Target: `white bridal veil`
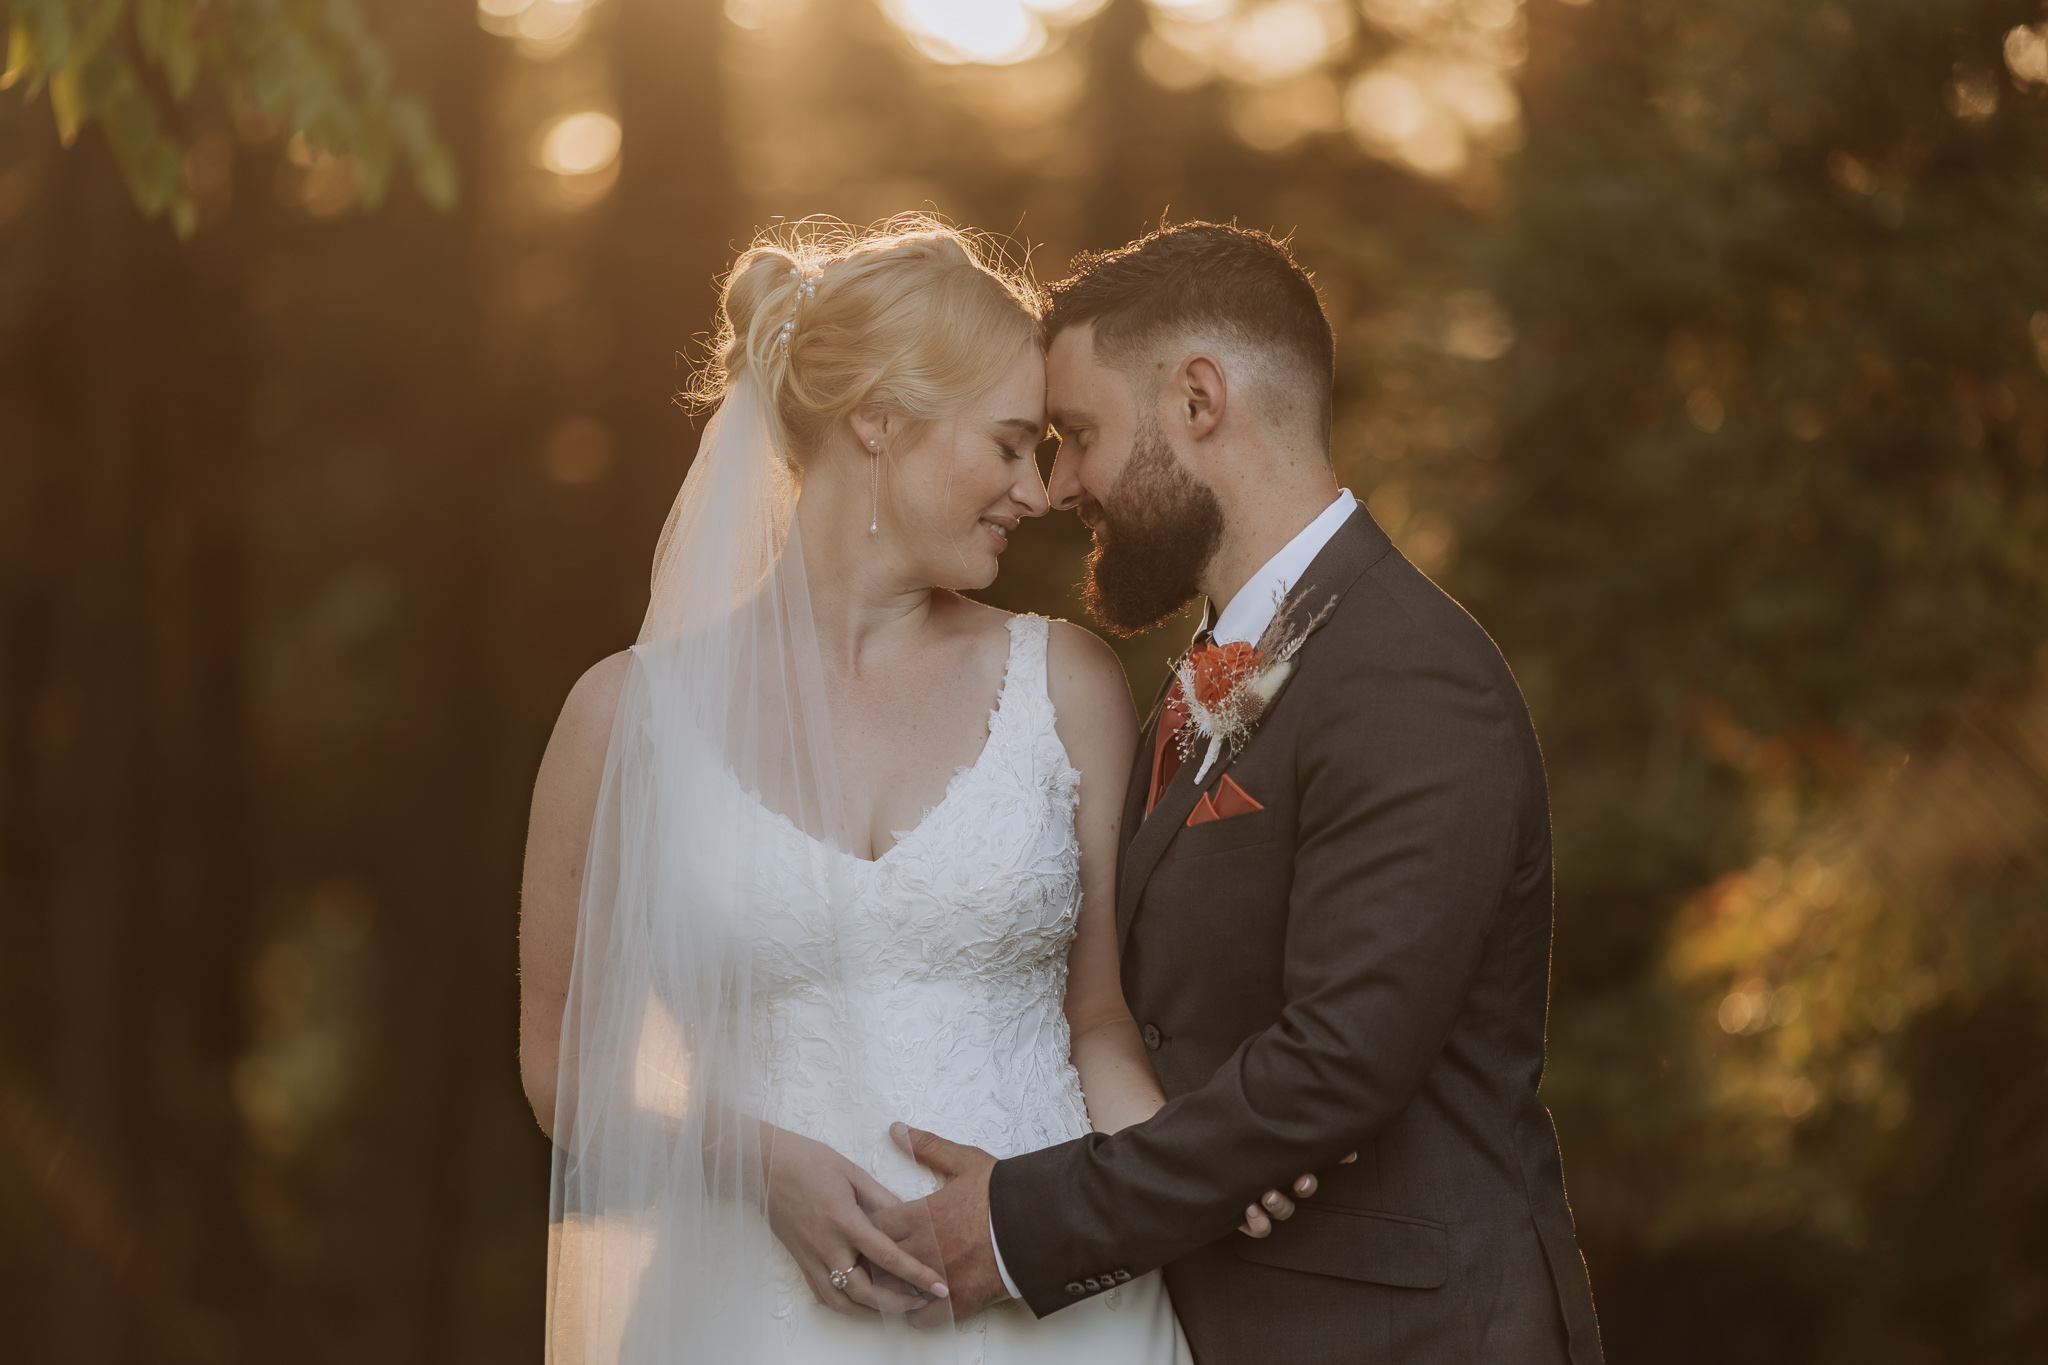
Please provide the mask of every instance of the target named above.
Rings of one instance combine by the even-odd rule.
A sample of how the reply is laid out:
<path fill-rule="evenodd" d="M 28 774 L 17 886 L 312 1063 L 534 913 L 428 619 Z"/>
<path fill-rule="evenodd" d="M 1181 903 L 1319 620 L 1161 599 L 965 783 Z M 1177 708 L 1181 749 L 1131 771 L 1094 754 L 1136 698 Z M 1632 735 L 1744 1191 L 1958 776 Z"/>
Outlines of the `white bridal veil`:
<path fill-rule="evenodd" d="M 774 1244 L 765 1211 L 775 1167 L 758 1120 L 874 1148 L 896 1116 L 864 1096 L 862 1051 L 883 1046 L 832 966 L 854 909 L 857 866 L 848 854 L 821 667 L 796 523 L 797 482 L 775 420 L 752 380 L 742 372 L 706 431 L 656 550 L 652 599 L 619 700 L 588 855 L 562 1039 L 551 1197 L 547 1354 L 553 1363 L 776 1362 L 801 1356 L 796 1323 L 812 1295 Z M 952 1329 L 915 1330 L 899 1317 L 854 1322 L 869 1360 L 951 1359 Z M 810 1022 L 798 1040 L 779 1031 L 790 1010 Z"/>

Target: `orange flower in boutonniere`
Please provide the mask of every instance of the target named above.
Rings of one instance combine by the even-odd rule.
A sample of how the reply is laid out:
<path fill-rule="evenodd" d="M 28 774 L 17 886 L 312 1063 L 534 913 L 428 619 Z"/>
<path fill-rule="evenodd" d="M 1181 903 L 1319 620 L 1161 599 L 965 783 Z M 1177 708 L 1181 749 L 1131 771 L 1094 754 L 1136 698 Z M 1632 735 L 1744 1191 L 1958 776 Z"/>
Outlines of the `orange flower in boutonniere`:
<path fill-rule="evenodd" d="M 1210 644 L 1191 652 L 1188 662 L 1192 669 L 1194 681 L 1191 695 L 1206 707 L 1215 708 L 1254 675 L 1260 658 L 1257 647 L 1247 642 L 1230 642 L 1222 645 Z"/>
<path fill-rule="evenodd" d="M 1193 781 L 1199 787 L 1218 758 L 1227 750 L 1233 756 L 1241 748 L 1291 672 L 1294 654 L 1335 605 L 1335 598 L 1297 632 L 1288 634 L 1284 623 L 1291 613 L 1283 606 L 1257 646 L 1245 642 L 1211 643 L 1189 652 L 1176 670 L 1179 695 L 1188 717 L 1174 738 L 1183 761 L 1191 757 L 1198 743 L 1206 742 L 1206 751 Z"/>

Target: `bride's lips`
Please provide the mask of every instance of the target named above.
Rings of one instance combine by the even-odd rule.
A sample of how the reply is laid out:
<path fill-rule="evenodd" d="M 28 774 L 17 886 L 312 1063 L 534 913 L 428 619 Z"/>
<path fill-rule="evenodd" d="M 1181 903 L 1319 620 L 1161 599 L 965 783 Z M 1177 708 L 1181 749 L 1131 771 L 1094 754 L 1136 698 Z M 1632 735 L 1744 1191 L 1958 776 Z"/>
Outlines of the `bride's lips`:
<path fill-rule="evenodd" d="M 1014 531 L 1019 524 L 1019 519 L 1011 517 L 986 517 L 979 520 L 979 524 L 990 537 L 994 540 L 998 553 L 1007 546 L 1009 534 Z"/>

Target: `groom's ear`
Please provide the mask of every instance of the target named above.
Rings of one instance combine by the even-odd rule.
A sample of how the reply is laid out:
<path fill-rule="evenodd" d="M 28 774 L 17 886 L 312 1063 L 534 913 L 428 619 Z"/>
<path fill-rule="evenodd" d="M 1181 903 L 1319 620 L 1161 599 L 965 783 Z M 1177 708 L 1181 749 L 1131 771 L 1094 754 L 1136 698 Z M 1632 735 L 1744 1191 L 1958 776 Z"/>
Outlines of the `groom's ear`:
<path fill-rule="evenodd" d="M 1183 360 L 1174 377 L 1175 399 L 1186 433 L 1195 440 L 1204 439 L 1213 433 L 1222 420 L 1227 404 L 1227 384 L 1223 368 L 1215 357 L 1205 353 L 1196 353 Z"/>

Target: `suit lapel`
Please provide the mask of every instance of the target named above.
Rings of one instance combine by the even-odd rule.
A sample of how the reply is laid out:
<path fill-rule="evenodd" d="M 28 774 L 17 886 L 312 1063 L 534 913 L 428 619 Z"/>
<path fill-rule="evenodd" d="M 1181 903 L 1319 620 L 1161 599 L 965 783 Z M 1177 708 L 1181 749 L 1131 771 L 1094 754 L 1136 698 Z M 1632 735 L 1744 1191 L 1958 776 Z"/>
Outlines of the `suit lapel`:
<path fill-rule="evenodd" d="M 1153 720 L 1142 729 L 1129 777 L 1119 830 L 1117 865 L 1117 884 L 1120 885 L 1129 849 L 1144 817 L 1144 802 L 1151 778 L 1150 767 L 1153 727 L 1157 722 L 1156 712 Z"/>
<path fill-rule="evenodd" d="M 1282 610 L 1285 634 L 1300 630 L 1334 599 L 1340 599 L 1367 570 L 1392 550 L 1391 542 L 1361 504 L 1308 566 Z M 1134 808 L 1127 797 L 1126 818 L 1131 820 L 1133 809 L 1142 820 L 1126 843 L 1120 861 L 1116 920 L 1120 948 L 1127 937 L 1146 884 L 1197 802 L 1200 792 L 1192 780 L 1199 761 L 1184 762 L 1149 817 L 1144 817 L 1142 792 Z M 1255 740 L 1304 666 L 1314 643 L 1313 636 L 1295 656 L 1294 667 L 1272 699 L 1246 747 Z M 1160 707 L 1156 702 L 1152 722 L 1141 737 L 1140 762 L 1134 767 L 1133 784 L 1149 784 L 1153 729 L 1158 722 Z M 1214 786 L 1239 755 L 1232 755 L 1211 769 L 1203 787 Z"/>
<path fill-rule="evenodd" d="M 1116 884 L 1120 887 L 1130 856 L 1130 850 L 1146 822 L 1145 800 L 1150 788 L 1157 729 L 1174 679 L 1174 671 L 1170 670 L 1159 688 L 1149 717 L 1142 728 L 1127 788 L 1120 831 Z M 1120 943 L 1128 924 L 1124 898 L 1118 894 L 1117 926 Z"/>
<path fill-rule="evenodd" d="M 1120 945 L 1126 937 L 1144 885 L 1166 849 L 1193 809 L 1200 794 L 1192 778 L 1199 763 L 1183 762 L 1149 816 L 1144 816 L 1126 851 L 1119 890 L 1117 922 Z M 1138 808 L 1142 813 L 1142 798 Z"/>

